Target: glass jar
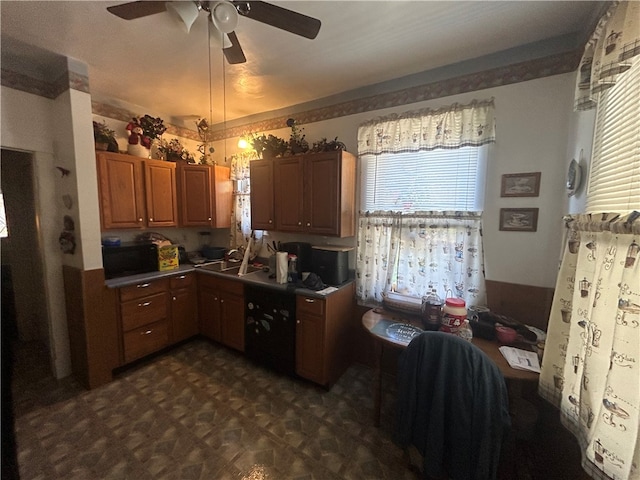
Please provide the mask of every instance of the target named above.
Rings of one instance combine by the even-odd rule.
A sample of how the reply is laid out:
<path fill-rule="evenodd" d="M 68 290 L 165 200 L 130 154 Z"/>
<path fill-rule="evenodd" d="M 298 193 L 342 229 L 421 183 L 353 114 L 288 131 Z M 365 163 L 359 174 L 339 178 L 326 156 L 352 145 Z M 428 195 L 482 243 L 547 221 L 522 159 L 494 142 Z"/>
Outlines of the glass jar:
<path fill-rule="evenodd" d="M 443 301 L 434 293 L 430 293 L 422 297 L 421 312 L 423 327 L 427 330 L 438 330 L 441 323 L 442 307 Z"/>

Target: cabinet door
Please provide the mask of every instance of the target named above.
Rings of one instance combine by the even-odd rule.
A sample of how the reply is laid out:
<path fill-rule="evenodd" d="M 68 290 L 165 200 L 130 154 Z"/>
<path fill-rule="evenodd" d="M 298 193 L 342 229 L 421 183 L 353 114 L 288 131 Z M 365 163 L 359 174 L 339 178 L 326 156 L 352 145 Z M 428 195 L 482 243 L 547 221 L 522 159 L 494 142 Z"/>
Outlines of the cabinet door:
<path fill-rule="evenodd" d="M 191 337 L 198 334 L 199 330 L 196 303 L 197 298 L 196 294 L 195 285 L 174 290 L 171 291 L 171 342 L 174 343 Z"/>
<path fill-rule="evenodd" d="M 180 224 L 183 226 L 210 226 L 213 219 L 212 211 L 211 168 L 206 165 L 181 165 L 178 167 L 180 208 Z"/>
<path fill-rule="evenodd" d="M 226 293 L 222 293 L 220 299 L 220 313 L 222 321 L 222 343 L 230 347 L 240 351 L 244 351 L 244 330 L 245 326 L 244 309 L 244 302 L 243 297 Z"/>
<path fill-rule="evenodd" d="M 200 332 L 206 337 L 216 341 L 221 341 L 220 305 L 219 292 L 215 289 L 205 286 L 201 286 L 198 293 L 198 307 Z"/>
<path fill-rule="evenodd" d="M 324 318 L 315 316 L 305 315 L 298 315 L 296 322 L 296 373 L 300 376 L 320 384 L 326 384 L 324 372 Z"/>
<path fill-rule="evenodd" d="M 255 160 L 250 162 L 250 173 L 251 191 L 250 195 L 251 207 L 251 221 L 252 229 L 257 230 L 274 230 L 275 226 L 274 211 L 274 196 L 273 173 L 273 160 Z"/>
<path fill-rule="evenodd" d="M 332 152 L 327 154 L 310 155 L 306 160 L 305 169 L 304 202 L 305 207 L 304 216 L 304 226 L 307 233 L 326 235 L 339 235 L 340 203 L 340 157 Z"/>
<path fill-rule="evenodd" d="M 274 189 L 276 224 L 276 230 L 281 231 L 300 232 L 304 230 L 303 197 L 304 159 L 301 155 L 292 157 L 284 158 L 274 160 Z"/>
<path fill-rule="evenodd" d="M 177 204 L 176 181 L 176 165 L 172 162 L 149 160 L 144 160 L 145 180 L 145 186 L 147 213 L 147 225 L 150 227 L 166 227 L 177 226 Z"/>
<path fill-rule="evenodd" d="M 231 225 L 231 215 L 233 196 L 233 185 L 230 176 L 230 167 L 216 166 L 211 167 L 213 174 L 213 207 L 214 217 L 212 223 L 212 227 L 217 228 L 229 228 Z"/>
<path fill-rule="evenodd" d="M 99 180 L 100 206 L 102 229 L 137 228 L 145 227 L 145 207 L 142 163 L 141 159 L 128 155 L 112 153 L 101 153 L 96 156 Z"/>

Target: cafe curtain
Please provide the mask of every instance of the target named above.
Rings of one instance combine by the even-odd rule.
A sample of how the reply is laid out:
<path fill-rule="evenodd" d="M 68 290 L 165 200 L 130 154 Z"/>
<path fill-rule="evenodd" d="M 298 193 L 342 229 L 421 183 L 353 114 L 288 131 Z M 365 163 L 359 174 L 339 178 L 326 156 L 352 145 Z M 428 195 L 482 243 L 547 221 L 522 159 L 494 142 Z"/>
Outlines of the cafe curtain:
<path fill-rule="evenodd" d="M 640 479 L 640 250 L 640 211 L 624 216 L 609 214 L 582 214 L 565 217 L 566 230 L 563 254 L 551 310 L 539 384 L 539 394 L 559 408 L 562 423 L 576 436 L 582 451 L 582 466 L 593 478 L 635 480 Z"/>
<path fill-rule="evenodd" d="M 365 304 L 381 303 L 383 293 L 391 291 L 419 298 L 428 293 L 435 293 L 442 298 L 454 295 L 464 299 L 470 305 L 486 305 L 483 256 L 481 214 L 472 212 L 425 212 L 405 213 L 386 211 L 360 212 L 357 243 L 356 270 L 356 288 L 358 301 Z M 425 151 L 437 149 L 456 149 L 468 146 L 481 146 L 495 141 L 495 113 L 494 100 L 490 99 L 464 105 L 456 104 L 438 109 L 424 109 L 377 118 L 361 125 L 358 130 L 358 155 Z M 397 168 L 404 168 L 400 162 Z"/>
<path fill-rule="evenodd" d="M 233 191 L 230 236 L 230 248 L 236 248 L 247 245 L 251 234 L 250 181 L 250 172 L 249 163 L 252 158 L 251 154 L 242 153 L 231 156 L 230 169 L 230 177 L 234 184 Z"/>
<path fill-rule="evenodd" d="M 418 212 L 411 214 L 384 212 L 370 212 L 360 215 L 357 244 L 358 248 L 356 269 L 357 287 L 357 297 L 364 303 L 374 304 L 381 302 L 383 293 L 391 291 L 419 298 L 428 293 L 435 293 L 441 298 L 453 296 L 464 299 L 468 305 L 486 305 L 486 295 L 484 277 L 484 263 L 481 216 L 474 212 Z"/>
<path fill-rule="evenodd" d="M 601 93 L 615 85 L 618 76 L 625 73 L 630 68 L 633 61 L 637 61 L 640 54 L 640 2 L 636 1 L 612 2 L 610 7 L 599 21 L 592 35 L 587 43 L 580 63 L 575 92 L 575 110 L 586 110 L 596 107 Z"/>

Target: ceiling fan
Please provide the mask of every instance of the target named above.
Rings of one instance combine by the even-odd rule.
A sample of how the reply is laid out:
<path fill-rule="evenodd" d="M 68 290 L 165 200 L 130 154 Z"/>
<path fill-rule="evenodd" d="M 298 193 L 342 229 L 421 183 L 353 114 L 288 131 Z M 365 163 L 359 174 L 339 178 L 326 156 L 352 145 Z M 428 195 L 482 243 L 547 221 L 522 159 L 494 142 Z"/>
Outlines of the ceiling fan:
<path fill-rule="evenodd" d="M 109 12 L 125 20 L 131 20 L 168 11 L 177 16 L 184 24 L 188 32 L 201 11 L 205 11 L 214 27 L 209 29 L 212 43 L 222 44 L 223 52 L 228 63 L 235 64 L 247 62 L 245 56 L 234 30 L 237 24 L 239 15 L 258 21 L 306 38 L 313 39 L 317 36 L 321 25 L 320 20 L 262 1 L 219 0 L 215 1 L 133 1 L 132 2 L 106 7 Z"/>

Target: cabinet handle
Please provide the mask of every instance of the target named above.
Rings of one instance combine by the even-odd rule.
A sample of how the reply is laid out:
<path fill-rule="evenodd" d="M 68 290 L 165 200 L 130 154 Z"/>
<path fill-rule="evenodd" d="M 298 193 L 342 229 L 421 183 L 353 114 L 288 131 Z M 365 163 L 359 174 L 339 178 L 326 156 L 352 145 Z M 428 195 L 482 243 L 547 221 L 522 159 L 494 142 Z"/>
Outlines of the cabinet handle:
<path fill-rule="evenodd" d="M 149 218 L 149 221 L 152 222 L 153 220 L 153 218 Z"/>
<path fill-rule="evenodd" d="M 296 323 L 299 324 L 300 324 L 300 320 L 296 320 Z"/>
<path fill-rule="evenodd" d="M 138 220 L 138 222 L 142 222 L 143 220 L 143 219 L 141 216 Z"/>
<path fill-rule="evenodd" d="M 150 286 L 150 284 L 149 283 L 145 283 L 143 284 L 139 284 L 138 283 L 137 288 L 146 288 Z"/>
<path fill-rule="evenodd" d="M 315 299 L 307 298 L 305 298 L 305 302 L 310 303 L 315 303 Z"/>
<path fill-rule="evenodd" d="M 177 299 L 174 295 L 172 298 L 175 302 Z"/>
<path fill-rule="evenodd" d="M 221 298 L 220 303 L 224 303 L 224 299 L 222 299 Z"/>
<path fill-rule="evenodd" d="M 142 335 L 150 335 L 152 332 L 152 330 L 148 330 L 144 332 L 139 333 Z"/>
<path fill-rule="evenodd" d="M 274 223 L 272 222 L 274 221 L 270 219 L 268 222 L 270 224 Z"/>
<path fill-rule="evenodd" d="M 211 221 L 212 219 L 212 217 L 208 217 L 208 221 Z"/>
<path fill-rule="evenodd" d="M 302 224 L 303 223 L 299 221 L 298 224 L 298 226 L 301 226 Z"/>
<path fill-rule="evenodd" d="M 150 305 L 152 303 L 150 302 L 146 302 L 142 303 L 140 303 L 139 302 L 138 307 L 145 307 Z"/>
<path fill-rule="evenodd" d="M 185 279 L 186 277 L 186 275 L 180 275 L 182 276 L 178 276 L 177 279 Z"/>
<path fill-rule="evenodd" d="M 307 222 L 306 226 L 309 227 L 311 226 L 310 222 Z"/>

